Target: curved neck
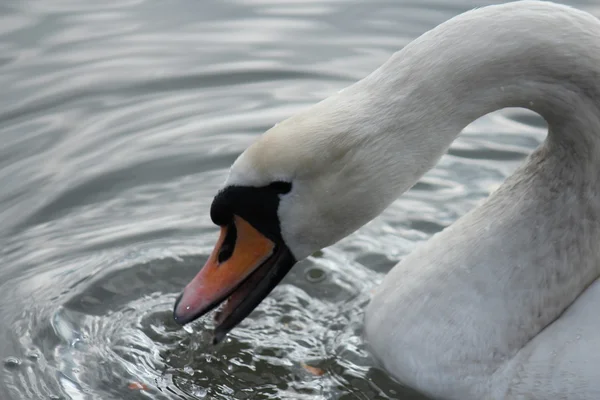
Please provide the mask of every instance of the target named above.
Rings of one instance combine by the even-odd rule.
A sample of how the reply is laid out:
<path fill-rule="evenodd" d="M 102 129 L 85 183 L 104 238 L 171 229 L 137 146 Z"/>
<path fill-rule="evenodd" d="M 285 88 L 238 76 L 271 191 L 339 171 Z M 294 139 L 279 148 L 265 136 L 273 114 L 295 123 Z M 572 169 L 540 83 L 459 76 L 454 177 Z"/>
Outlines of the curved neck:
<path fill-rule="evenodd" d="M 549 124 L 548 146 L 557 145 L 588 159 L 594 154 L 600 154 L 600 108 L 600 22 L 593 16 L 566 6 L 550 5 L 544 2 L 524 1 L 474 10 L 452 19 L 421 36 L 395 55 L 379 69 L 355 85 L 358 93 L 367 91 L 375 94 L 367 107 L 376 111 L 364 115 L 377 116 L 382 135 L 392 139 L 394 146 L 388 142 L 386 151 L 404 154 L 411 152 L 422 158 L 411 165 L 404 165 L 400 170 L 410 174 L 410 185 L 434 165 L 464 127 L 481 116 L 505 107 L 524 107 L 539 113 Z M 400 190 L 406 190 L 407 175 L 403 173 L 398 184 Z"/>
<path fill-rule="evenodd" d="M 433 166 L 463 128 L 478 117 L 504 107 L 526 107 L 540 114 L 549 123 L 547 142 L 484 203 L 408 255 L 388 275 L 367 310 L 367 329 L 376 353 L 396 378 L 431 395 L 452 398 L 490 398 L 504 398 L 525 352 L 520 351 L 561 315 L 600 274 L 599 228 L 600 205 L 600 22 L 587 13 L 549 3 L 528 1 L 476 9 L 447 22 L 417 39 L 357 86 L 361 91 L 371 93 L 372 110 L 380 110 L 377 136 L 386 137 L 385 147 L 372 140 L 369 151 L 397 156 L 393 174 L 380 173 L 367 184 L 382 186 L 387 179 L 401 192 Z M 402 345 L 382 346 L 395 340 Z"/>

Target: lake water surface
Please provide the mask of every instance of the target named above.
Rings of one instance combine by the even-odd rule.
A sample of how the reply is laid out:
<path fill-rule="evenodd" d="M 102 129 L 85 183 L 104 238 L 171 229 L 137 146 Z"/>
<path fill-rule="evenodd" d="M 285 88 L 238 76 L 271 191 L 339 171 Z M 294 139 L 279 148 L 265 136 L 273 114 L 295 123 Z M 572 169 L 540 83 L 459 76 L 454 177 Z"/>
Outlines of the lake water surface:
<path fill-rule="evenodd" d="M 365 76 L 416 36 L 458 13 L 493 2 L 469 0 L 354 1 L 202 0 L 6 0 L 0 6 L 0 261 L 0 356 L 4 361 L 0 386 L 1 399 L 424 399 L 396 383 L 374 365 L 361 341 L 362 314 L 371 292 L 389 269 L 418 244 L 457 219 L 489 194 L 545 136 L 544 123 L 536 115 L 520 110 L 507 110 L 487 116 L 470 125 L 435 169 L 379 217 L 352 236 L 297 265 L 262 305 L 218 346 L 210 345 L 211 317 L 182 329 L 171 320 L 174 299 L 207 259 L 219 232 L 209 219 L 209 205 L 234 159 L 261 133 L 279 121 Z M 580 1 L 572 3 L 600 15 L 600 1 Z M 324 375 L 312 374 L 303 364 L 323 369 Z"/>

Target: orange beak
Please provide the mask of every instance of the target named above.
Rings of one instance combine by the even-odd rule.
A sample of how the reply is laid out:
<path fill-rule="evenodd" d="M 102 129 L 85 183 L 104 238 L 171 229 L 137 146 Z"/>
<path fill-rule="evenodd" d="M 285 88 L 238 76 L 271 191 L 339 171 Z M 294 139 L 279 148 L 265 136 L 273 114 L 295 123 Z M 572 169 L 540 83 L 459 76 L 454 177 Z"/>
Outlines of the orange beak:
<path fill-rule="evenodd" d="M 220 236 L 211 255 L 202 269 L 186 287 L 175 305 L 174 316 L 177 322 L 183 324 L 191 321 L 208 312 L 232 294 L 244 281 L 273 255 L 276 247 L 275 243 L 268 239 L 245 220 L 238 216 L 234 216 L 233 222 L 236 228 L 226 227 L 221 227 Z M 219 252 L 226 251 L 223 247 L 228 245 L 229 257 L 219 263 Z M 235 229 L 233 243 L 225 243 L 231 233 L 228 229 Z M 235 246 L 231 253 L 231 245 Z"/>

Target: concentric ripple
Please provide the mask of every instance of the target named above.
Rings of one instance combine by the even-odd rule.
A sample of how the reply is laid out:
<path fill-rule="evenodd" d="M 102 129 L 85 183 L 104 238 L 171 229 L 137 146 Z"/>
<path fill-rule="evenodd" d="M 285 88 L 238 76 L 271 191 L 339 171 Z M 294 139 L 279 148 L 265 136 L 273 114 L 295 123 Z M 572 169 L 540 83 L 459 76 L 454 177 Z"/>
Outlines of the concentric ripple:
<path fill-rule="evenodd" d="M 357 265 L 350 275 L 325 258 L 315 258 L 298 266 L 288 279 L 237 329 L 221 345 L 211 345 L 213 323 L 208 317 L 183 328 L 173 322 L 172 309 L 176 296 L 172 289 L 182 286 L 182 276 L 192 276 L 204 259 L 190 256 L 179 259 L 166 258 L 115 270 L 96 279 L 81 282 L 81 290 L 47 315 L 37 312 L 29 315 L 18 327 L 26 353 L 24 360 L 14 357 L 5 360 L 5 367 L 10 370 L 10 386 L 19 393 L 44 394 L 51 398 L 92 399 L 150 397 L 156 399 L 204 398 L 243 399 L 356 398 L 391 398 L 405 390 L 374 369 L 361 341 L 362 310 L 368 300 L 368 294 L 358 294 L 356 282 L 376 284 L 369 270 Z M 305 291 L 314 284 L 314 276 L 320 277 L 319 296 Z M 171 273 L 176 268 L 177 278 Z M 44 380 L 36 379 L 43 374 Z"/>

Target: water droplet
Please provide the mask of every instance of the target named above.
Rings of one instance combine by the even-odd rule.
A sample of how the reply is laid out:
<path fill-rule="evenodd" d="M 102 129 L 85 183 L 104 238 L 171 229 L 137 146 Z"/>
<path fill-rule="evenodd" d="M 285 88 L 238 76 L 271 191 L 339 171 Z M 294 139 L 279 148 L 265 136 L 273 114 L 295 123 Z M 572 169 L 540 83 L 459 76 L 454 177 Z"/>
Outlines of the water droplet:
<path fill-rule="evenodd" d="M 190 308 L 190 306 L 186 306 L 186 310 L 189 310 Z"/>
<path fill-rule="evenodd" d="M 183 326 L 184 331 L 188 333 L 188 334 L 192 334 L 194 332 L 192 327 L 189 325 L 184 325 L 184 328 Z"/>
<path fill-rule="evenodd" d="M 229 372 L 233 372 L 233 367 L 232 365 L 228 365 L 227 369 Z"/>
<path fill-rule="evenodd" d="M 324 270 L 318 267 L 309 268 L 305 275 L 308 282 L 314 283 L 318 282 L 322 280 L 326 277 L 326 274 Z"/>
<path fill-rule="evenodd" d="M 193 391 L 193 395 L 199 398 L 204 398 L 208 394 L 208 390 L 205 388 L 198 388 Z"/>
<path fill-rule="evenodd" d="M 17 368 L 21 365 L 22 361 L 19 358 L 15 357 L 7 357 L 4 361 L 4 365 L 6 368 L 10 368 L 12 369 Z"/>

